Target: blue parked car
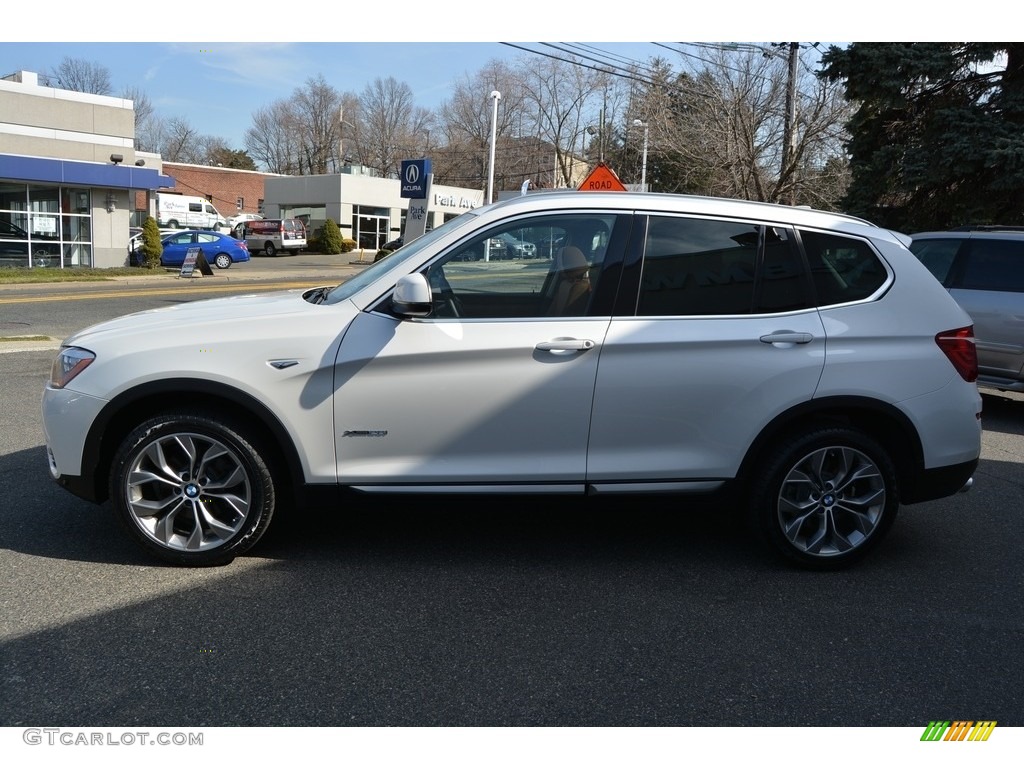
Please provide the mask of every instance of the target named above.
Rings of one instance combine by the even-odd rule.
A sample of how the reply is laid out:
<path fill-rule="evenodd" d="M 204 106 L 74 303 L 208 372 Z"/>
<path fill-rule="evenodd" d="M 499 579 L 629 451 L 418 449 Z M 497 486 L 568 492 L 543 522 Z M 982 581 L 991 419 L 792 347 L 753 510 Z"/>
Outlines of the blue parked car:
<path fill-rule="evenodd" d="M 233 237 L 216 232 L 201 230 L 184 230 L 165 236 L 162 241 L 163 249 L 161 260 L 161 266 L 181 266 L 190 248 L 199 247 L 208 263 L 222 269 L 227 269 L 235 262 L 249 262 L 250 254 L 246 243 Z"/>

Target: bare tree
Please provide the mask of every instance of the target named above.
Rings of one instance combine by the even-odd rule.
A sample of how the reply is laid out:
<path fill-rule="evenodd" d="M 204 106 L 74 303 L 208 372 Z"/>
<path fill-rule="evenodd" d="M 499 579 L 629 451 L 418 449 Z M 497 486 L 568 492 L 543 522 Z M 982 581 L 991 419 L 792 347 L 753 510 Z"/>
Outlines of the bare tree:
<path fill-rule="evenodd" d="M 43 76 L 47 85 L 73 91 L 103 95 L 110 95 L 112 91 L 109 69 L 95 62 L 65 56 L 58 67 L 52 72 Z"/>
<path fill-rule="evenodd" d="M 657 191 L 681 191 L 773 202 L 790 201 L 827 207 L 842 187 L 845 162 L 842 127 L 848 107 L 837 87 L 817 78 L 806 61 L 802 63 L 797 80 L 791 82 L 786 59 L 769 47 L 745 46 L 738 51 L 725 50 L 703 55 L 694 67 L 685 58 L 683 75 L 674 74 L 665 62 L 659 62 L 653 83 L 637 94 L 631 110 L 648 124 L 650 161 L 648 175 Z M 787 91 L 795 98 L 796 121 L 792 128 L 792 153 L 785 152 Z M 623 132 L 633 158 L 637 158 L 638 135 Z"/>
<path fill-rule="evenodd" d="M 122 91 L 122 98 L 133 101 L 134 118 L 135 150 L 151 151 L 155 144 L 147 146 L 149 138 L 146 134 L 150 129 L 150 125 L 155 117 L 155 109 L 149 97 L 140 88 L 133 86 Z"/>
<path fill-rule="evenodd" d="M 321 74 L 307 80 L 304 88 L 295 90 L 291 103 L 291 124 L 297 134 L 299 149 L 299 163 L 300 173 L 323 174 L 328 172 L 330 161 L 335 156 L 339 142 L 341 124 L 339 118 L 342 108 L 341 94 L 326 82 Z"/>
<path fill-rule="evenodd" d="M 533 122 L 533 131 L 536 136 L 552 144 L 557 175 L 554 186 L 575 186 L 587 165 L 584 155 L 588 135 L 587 128 L 600 120 L 598 103 L 604 92 L 607 77 L 601 72 L 559 59 L 541 58 L 533 60 L 523 75 L 526 107 Z"/>
<path fill-rule="evenodd" d="M 361 163 L 377 168 L 381 175 L 387 177 L 397 177 L 400 171 L 401 161 L 416 153 L 418 147 L 422 145 L 420 139 L 430 122 L 431 117 L 428 111 L 414 107 L 412 89 L 405 83 L 390 77 L 385 79 L 377 78 L 360 94 L 357 120 L 360 127 L 356 150 Z"/>
<path fill-rule="evenodd" d="M 205 154 L 205 147 L 201 145 L 202 138 L 198 132 L 185 118 L 175 117 L 167 121 L 164 127 L 160 152 L 164 160 L 169 162 L 192 163 L 200 162 Z"/>
<path fill-rule="evenodd" d="M 244 139 L 246 150 L 256 163 L 271 173 L 286 174 L 297 174 L 299 169 L 298 160 L 299 146 L 298 137 L 293 130 L 291 111 L 287 100 L 280 100 L 254 113 L 252 126 L 246 131 Z"/>
<path fill-rule="evenodd" d="M 465 76 L 456 85 L 450 98 L 443 103 L 439 111 L 436 130 L 439 134 L 438 148 L 433 152 L 439 159 L 435 172 L 442 183 L 485 189 L 487 181 L 492 117 L 495 105 L 491 95 L 496 90 L 500 95 L 497 106 L 495 166 L 495 187 L 501 189 L 537 176 L 541 165 L 529 159 L 537 154 L 532 119 L 525 108 L 525 96 L 521 74 L 513 65 L 497 60 L 492 60 L 475 74 Z M 525 148 L 521 139 L 524 135 L 532 137 L 531 147 Z M 542 152 L 546 156 L 551 157 L 551 152 Z"/>

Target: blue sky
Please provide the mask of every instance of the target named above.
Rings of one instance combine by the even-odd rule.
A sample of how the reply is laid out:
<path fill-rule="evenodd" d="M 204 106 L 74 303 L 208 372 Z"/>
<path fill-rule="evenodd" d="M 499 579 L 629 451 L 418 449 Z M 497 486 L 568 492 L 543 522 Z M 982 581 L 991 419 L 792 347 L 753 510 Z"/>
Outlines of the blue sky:
<path fill-rule="evenodd" d="M 841 30 L 822 21 L 819 0 L 783 0 L 781 4 L 731 0 L 727 13 L 690 14 L 660 0 L 632 0 L 609 15 L 591 0 L 507 0 L 499 4 L 468 2 L 427 3 L 422 0 L 389 0 L 387 4 L 345 3 L 338 0 L 304 0 L 291 6 L 236 5 L 215 0 L 192 7 L 179 6 L 180 18 L 158 21 L 156 7 L 132 0 L 108 0 L 83 14 L 70 14 L 53 6 L 44 24 L 39 24 L 39 10 L 22 1 L 5 10 L 5 23 L 0 35 L 0 77 L 21 69 L 42 73 L 54 69 L 65 56 L 97 63 L 109 69 L 115 96 L 131 85 L 142 89 L 162 117 L 183 117 L 202 134 L 218 136 L 239 150 L 254 112 L 290 94 L 308 78 L 321 74 L 335 89 L 359 93 L 376 78 L 392 77 L 411 86 L 418 106 L 434 108 L 447 98 L 453 83 L 480 70 L 492 58 L 514 61 L 528 54 L 510 45 L 485 40 L 580 40 L 613 56 L 644 62 L 657 55 L 672 61 L 672 53 L 646 40 L 655 35 L 698 41 L 761 41 L 796 37 L 804 40 L 877 39 L 878 25 L 867 23 L 873 4 L 885 11 L 886 34 L 900 36 L 899 11 L 876 0 L 862 0 L 858 20 L 843 20 Z M 541 49 L 543 44 L 525 42 L 526 48 Z"/>
<path fill-rule="evenodd" d="M 417 106 L 435 108 L 450 95 L 451 85 L 482 68 L 490 59 L 515 60 L 528 54 L 519 49 L 494 42 L 413 43 L 287 42 L 275 44 L 206 42 L 70 42 L 0 43 L 0 76 L 22 69 L 41 73 L 55 69 L 65 56 L 100 64 L 109 70 L 115 96 L 131 85 L 142 89 L 162 117 L 185 117 L 200 133 L 223 137 L 234 148 L 243 148 L 243 137 L 254 112 L 289 94 L 311 77 L 320 74 L 338 90 L 359 93 L 376 78 L 392 77 L 411 86 Z M 670 53 L 650 43 L 591 43 L 617 55 L 646 62 L 651 57 Z M 542 46 L 532 42 L 529 47 L 537 50 Z"/>

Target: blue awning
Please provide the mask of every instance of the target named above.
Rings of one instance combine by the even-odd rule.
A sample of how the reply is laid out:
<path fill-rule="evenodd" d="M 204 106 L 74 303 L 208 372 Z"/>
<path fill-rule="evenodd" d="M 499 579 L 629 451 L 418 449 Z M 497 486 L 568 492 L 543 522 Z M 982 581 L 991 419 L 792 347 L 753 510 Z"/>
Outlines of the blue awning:
<path fill-rule="evenodd" d="M 132 165 L 128 166 L 47 158 L 0 154 L 0 178 L 20 180 L 28 182 L 44 182 L 75 185 L 143 190 L 156 190 L 175 186 L 174 179 L 155 170 Z"/>

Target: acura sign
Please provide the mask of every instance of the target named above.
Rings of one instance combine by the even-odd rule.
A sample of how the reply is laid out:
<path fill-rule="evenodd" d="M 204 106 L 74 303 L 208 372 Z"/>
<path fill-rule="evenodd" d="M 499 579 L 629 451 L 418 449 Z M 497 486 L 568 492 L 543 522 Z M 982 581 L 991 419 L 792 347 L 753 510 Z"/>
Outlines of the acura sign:
<path fill-rule="evenodd" d="M 401 167 L 401 197 L 415 199 L 426 199 L 428 195 L 428 182 L 431 172 L 431 164 L 429 158 L 422 158 L 417 160 L 403 160 Z"/>

